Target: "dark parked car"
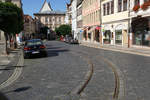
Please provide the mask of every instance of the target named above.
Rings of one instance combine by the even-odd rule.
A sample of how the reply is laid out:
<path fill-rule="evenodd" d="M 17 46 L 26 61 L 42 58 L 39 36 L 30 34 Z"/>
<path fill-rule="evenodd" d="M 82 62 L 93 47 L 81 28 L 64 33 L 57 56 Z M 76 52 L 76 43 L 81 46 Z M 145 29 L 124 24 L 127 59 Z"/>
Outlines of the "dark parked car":
<path fill-rule="evenodd" d="M 33 40 L 28 40 L 26 41 L 23 49 L 24 53 L 24 58 L 26 58 L 24 59 L 29 58 L 33 55 L 41 55 L 39 56 L 43 55 L 41 56 L 47 56 L 47 51 L 45 46 L 42 41 L 43 40 L 37 39 L 31 39 Z"/>

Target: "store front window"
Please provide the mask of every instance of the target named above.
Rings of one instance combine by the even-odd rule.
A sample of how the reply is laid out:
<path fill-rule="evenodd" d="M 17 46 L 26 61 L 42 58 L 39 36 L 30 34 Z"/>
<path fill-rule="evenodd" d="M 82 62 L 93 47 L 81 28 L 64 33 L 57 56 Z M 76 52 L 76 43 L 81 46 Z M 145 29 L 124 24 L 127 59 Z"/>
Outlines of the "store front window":
<path fill-rule="evenodd" d="M 133 43 L 134 45 L 149 46 L 150 48 L 150 18 L 135 18 L 137 19 L 133 19 L 132 25 L 133 35 Z"/>
<path fill-rule="evenodd" d="M 86 41 L 87 39 L 87 33 L 85 29 L 83 32 L 83 37 Z"/>
<path fill-rule="evenodd" d="M 120 44 L 121 46 L 122 42 L 122 30 L 116 30 L 115 33 L 115 40 L 116 44 Z"/>
<path fill-rule="evenodd" d="M 103 38 L 104 43 L 106 44 L 110 44 L 111 40 L 111 31 L 109 30 L 105 30 Z"/>
<path fill-rule="evenodd" d="M 100 38 L 99 34 L 99 30 L 96 29 L 95 32 L 95 38 L 96 42 L 99 42 L 99 36 Z"/>
<path fill-rule="evenodd" d="M 150 32 L 146 30 L 142 32 L 140 31 L 139 31 L 135 33 L 134 34 L 133 40 L 133 44 L 137 45 L 150 46 Z"/>
<path fill-rule="evenodd" d="M 91 33 L 88 33 L 88 37 L 91 41 Z"/>

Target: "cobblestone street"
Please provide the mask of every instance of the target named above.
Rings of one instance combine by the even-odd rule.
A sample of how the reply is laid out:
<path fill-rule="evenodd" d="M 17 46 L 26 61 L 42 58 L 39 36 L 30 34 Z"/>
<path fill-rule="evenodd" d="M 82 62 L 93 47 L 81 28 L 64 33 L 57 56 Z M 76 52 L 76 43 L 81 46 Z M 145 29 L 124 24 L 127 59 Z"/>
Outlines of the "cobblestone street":
<path fill-rule="evenodd" d="M 1 90 L 10 100 L 56 100 L 58 99 L 67 100 L 75 98 L 79 100 L 112 100 L 116 96 L 121 100 L 148 100 L 149 96 L 149 75 L 150 77 L 149 70 L 150 70 L 148 66 L 150 65 L 149 61 L 149 57 L 147 57 L 136 55 L 117 52 L 98 49 L 86 47 L 78 45 L 72 45 L 61 42 L 55 41 L 50 41 L 46 43 L 48 53 L 48 57 L 44 58 L 36 58 L 34 57 L 30 59 L 26 59 L 25 62 L 22 73 L 18 80 L 9 86 Z M 93 72 L 92 77 L 86 86 L 83 90 L 79 96 L 77 93 L 73 93 L 79 86 L 87 80 L 86 77 L 87 73 L 92 69 L 90 69 L 89 60 L 93 65 Z M 116 73 L 118 78 L 119 83 L 117 88 L 116 81 Z M 119 92 L 119 93 L 115 91 L 116 88 Z"/>

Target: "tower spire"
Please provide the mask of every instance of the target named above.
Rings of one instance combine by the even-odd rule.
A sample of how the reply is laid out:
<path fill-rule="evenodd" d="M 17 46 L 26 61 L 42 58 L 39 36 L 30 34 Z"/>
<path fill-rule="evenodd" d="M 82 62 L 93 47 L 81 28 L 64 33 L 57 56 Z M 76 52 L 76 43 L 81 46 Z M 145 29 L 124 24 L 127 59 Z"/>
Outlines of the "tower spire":
<path fill-rule="evenodd" d="M 48 4 L 47 0 L 45 0 L 43 5 L 41 9 L 40 8 L 40 12 L 52 11 L 52 9 L 50 3 L 50 1 Z"/>

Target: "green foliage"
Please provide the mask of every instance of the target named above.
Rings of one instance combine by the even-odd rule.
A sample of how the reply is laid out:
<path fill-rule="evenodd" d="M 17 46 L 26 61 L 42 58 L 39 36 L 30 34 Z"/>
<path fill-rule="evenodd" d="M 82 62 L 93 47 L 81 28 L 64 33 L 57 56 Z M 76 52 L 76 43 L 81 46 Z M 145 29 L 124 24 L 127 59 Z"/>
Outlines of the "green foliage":
<path fill-rule="evenodd" d="M 12 34 L 20 33 L 21 30 L 23 30 L 23 16 L 22 9 L 17 7 L 17 6 L 12 3 L 8 2 L 2 3 L 4 2 L 0 2 L 0 29 L 4 31 L 6 33 L 10 34 L 14 33 Z"/>
<path fill-rule="evenodd" d="M 47 30 L 50 29 L 46 26 L 41 28 L 40 29 L 40 33 L 47 35 Z"/>
<path fill-rule="evenodd" d="M 55 33 L 56 32 L 58 36 L 63 35 L 63 36 L 68 35 L 72 34 L 71 33 L 71 26 L 69 25 L 61 25 L 61 26 L 55 29 Z"/>

